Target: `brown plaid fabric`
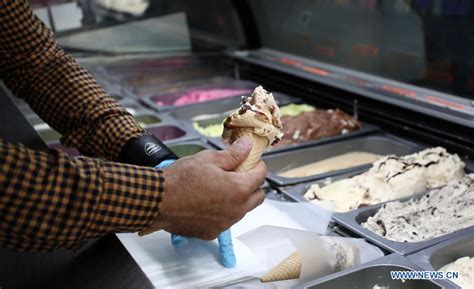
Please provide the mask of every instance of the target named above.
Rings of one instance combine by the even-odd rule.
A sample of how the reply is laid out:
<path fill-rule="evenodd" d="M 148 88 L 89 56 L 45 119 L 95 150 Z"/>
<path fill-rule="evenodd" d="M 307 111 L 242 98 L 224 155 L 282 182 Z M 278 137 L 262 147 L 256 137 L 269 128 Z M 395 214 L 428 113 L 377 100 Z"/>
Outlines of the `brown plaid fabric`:
<path fill-rule="evenodd" d="M 163 192 L 163 176 L 160 171 L 88 158 L 72 159 L 61 152 L 52 150 L 48 153 L 38 152 L 0 140 L 0 245 L 21 250 L 48 250 L 62 246 L 74 248 L 86 239 L 97 237 L 110 232 L 138 231 L 147 226 L 157 215 Z M 123 145 L 131 138 L 143 135 L 143 130 L 128 112 L 102 89 L 84 68 L 79 66 L 74 59 L 66 55 L 53 38 L 51 32 L 31 11 L 26 0 L 0 0 L 0 77 L 15 95 L 26 100 L 34 111 L 40 115 L 48 124 L 63 135 L 61 140 L 64 145 L 76 147 L 85 155 L 115 160 Z"/>

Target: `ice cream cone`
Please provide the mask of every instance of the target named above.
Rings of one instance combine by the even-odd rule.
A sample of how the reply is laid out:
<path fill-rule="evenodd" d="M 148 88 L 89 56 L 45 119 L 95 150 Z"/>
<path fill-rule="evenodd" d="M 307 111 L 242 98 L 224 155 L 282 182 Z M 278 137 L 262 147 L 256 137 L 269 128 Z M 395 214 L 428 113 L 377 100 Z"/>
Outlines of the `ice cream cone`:
<path fill-rule="evenodd" d="M 266 274 L 260 278 L 260 281 L 264 283 L 269 282 L 282 281 L 284 280 L 297 279 L 300 277 L 302 264 L 300 252 L 296 251 L 285 259 Z"/>
<path fill-rule="evenodd" d="M 248 156 L 236 169 L 237 172 L 242 172 L 247 171 L 253 168 L 258 162 L 260 160 L 263 153 L 267 148 L 269 144 L 268 138 L 257 135 L 253 133 L 251 129 L 241 128 L 243 129 L 237 129 L 232 132 L 232 139 L 235 140 L 245 136 L 249 137 L 252 142 L 252 148 Z"/>

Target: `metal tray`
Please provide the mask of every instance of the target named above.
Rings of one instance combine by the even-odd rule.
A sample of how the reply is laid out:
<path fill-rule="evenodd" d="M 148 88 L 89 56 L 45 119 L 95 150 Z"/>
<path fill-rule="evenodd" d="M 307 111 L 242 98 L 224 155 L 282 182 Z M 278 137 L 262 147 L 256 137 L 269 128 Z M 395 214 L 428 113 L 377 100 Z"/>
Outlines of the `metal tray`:
<path fill-rule="evenodd" d="M 272 154 L 274 153 L 288 151 L 309 147 L 325 144 L 332 143 L 339 141 L 346 140 L 362 136 L 373 134 L 380 131 L 380 128 L 372 124 L 364 123 L 364 127 L 356 131 L 352 132 L 346 134 L 333 136 L 311 141 L 279 147 L 273 147 L 266 151 L 264 155 Z M 228 145 L 220 138 L 209 138 L 209 142 L 215 146 L 220 149 L 225 149 Z"/>
<path fill-rule="evenodd" d="M 230 81 L 219 81 L 216 83 L 212 83 L 212 79 L 203 80 L 210 83 L 206 85 L 199 85 L 195 87 L 186 89 L 171 93 L 166 93 L 161 95 L 163 97 L 175 95 L 196 89 L 207 89 L 215 87 L 237 88 L 244 90 L 248 90 L 249 95 L 254 88 L 258 86 L 258 84 L 254 82 L 245 80 L 235 80 L 231 79 Z M 160 112 L 181 109 L 188 107 L 193 107 L 199 104 L 204 104 L 204 105 L 216 102 L 216 101 L 229 98 L 237 98 L 240 102 L 240 96 L 244 94 L 236 93 L 238 94 L 229 94 L 229 96 L 214 100 L 183 105 L 178 106 L 168 105 L 158 106 L 153 99 L 158 97 L 159 95 L 149 96 L 140 98 L 140 101 L 147 106 Z"/>
<path fill-rule="evenodd" d="M 168 144 L 183 142 L 199 139 L 199 135 L 192 131 L 186 129 L 178 124 L 169 123 L 169 124 L 156 125 L 148 126 L 144 129 L 148 132 L 152 134 L 163 142 L 163 143 Z"/>
<path fill-rule="evenodd" d="M 468 230 L 466 230 L 465 234 L 448 240 L 408 256 L 410 260 L 426 270 L 438 270 L 445 265 L 453 262 L 462 257 L 471 256 L 469 257 L 474 257 L 474 227 L 472 227 Z"/>
<path fill-rule="evenodd" d="M 387 202 L 365 207 L 351 211 L 342 213 L 334 212 L 332 219 L 337 224 L 347 229 L 386 250 L 403 255 L 408 255 L 439 243 L 457 236 L 463 235 L 469 228 L 460 230 L 425 241 L 409 243 L 391 241 L 373 232 L 362 227 L 361 223 L 365 222 L 369 217 L 374 215 Z M 324 186 L 329 180 L 333 182 L 338 180 L 352 177 L 363 172 L 363 170 L 341 174 L 321 180 L 300 184 L 293 187 L 285 188 L 281 189 L 282 193 L 296 201 L 301 202 L 309 202 L 303 195 L 312 184 Z M 422 192 L 412 196 L 391 201 L 406 201 L 412 198 L 421 198 L 426 192 Z M 466 172 L 473 172 L 473 167 L 472 163 L 466 161 Z"/>
<path fill-rule="evenodd" d="M 401 255 L 396 254 L 392 254 L 373 261 L 356 266 L 343 271 L 313 280 L 295 288 L 328 289 L 340 288 L 349 289 L 372 289 L 374 285 L 387 286 L 390 288 L 407 289 L 435 289 L 439 288 L 452 289 L 461 289 L 457 286 L 444 280 L 392 280 L 390 271 L 418 271 L 423 269 Z"/>
<path fill-rule="evenodd" d="M 278 186 L 286 186 L 324 178 L 343 173 L 361 170 L 371 168 L 371 163 L 367 164 L 330 172 L 304 177 L 290 178 L 279 176 L 278 173 L 289 169 L 298 167 L 353 151 L 359 151 L 372 153 L 384 156 L 389 154 L 404 155 L 413 153 L 422 149 L 420 145 L 408 141 L 388 134 L 375 135 L 357 138 L 353 138 L 348 140 L 323 145 L 304 148 L 298 150 L 276 153 L 268 155 L 263 158 L 268 168 L 268 179 L 274 184 Z"/>
<path fill-rule="evenodd" d="M 375 205 L 366 207 L 346 213 L 334 213 L 333 218 L 335 222 L 375 244 L 391 252 L 398 253 L 402 255 L 408 255 L 419 251 L 455 237 L 463 235 L 473 227 L 470 227 L 463 229 L 425 241 L 408 243 L 409 242 L 398 242 L 389 240 L 369 230 L 364 228 L 361 224 L 365 222 L 369 217 L 375 215 L 378 211 L 385 203 Z M 412 198 L 421 198 L 425 193 L 418 194 L 413 197 L 399 199 L 399 201 L 407 201 Z"/>
<path fill-rule="evenodd" d="M 150 76 L 142 77 L 142 83 L 137 83 L 129 82 L 125 83 L 124 88 L 129 94 L 135 98 L 150 98 L 155 95 L 180 92 L 191 89 L 200 87 L 216 85 L 217 84 L 228 83 L 234 81 L 234 79 L 224 73 L 216 76 L 216 72 L 211 72 L 207 74 L 197 74 L 195 70 L 191 78 L 182 78 L 182 72 L 177 72 L 175 71 L 163 76 L 163 74 L 159 77 Z M 155 102 L 152 101 L 153 105 L 156 106 Z M 156 79 L 160 80 L 157 83 Z"/>

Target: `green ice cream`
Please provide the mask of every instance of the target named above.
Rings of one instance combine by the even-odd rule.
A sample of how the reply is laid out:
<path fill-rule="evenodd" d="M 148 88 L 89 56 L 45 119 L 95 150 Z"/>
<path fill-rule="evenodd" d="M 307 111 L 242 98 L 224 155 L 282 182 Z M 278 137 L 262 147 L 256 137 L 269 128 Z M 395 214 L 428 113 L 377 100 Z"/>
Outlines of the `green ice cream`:
<path fill-rule="evenodd" d="M 206 149 L 205 147 L 197 144 L 182 144 L 178 145 L 171 145 L 169 148 L 179 157 L 183 157 L 193 155 L 201 151 Z"/>
<path fill-rule="evenodd" d="M 222 123 L 218 123 L 212 124 L 205 126 L 201 126 L 198 122 L 194 122 L 193 125 L 194 128 L 202 135 L 209 137 L 219 137 L 222 135 L 223 129 L 223 125 Z"/>
<path fill-rule="evenodd" d="M 315 109 L 315 107 L 305 104 L 291 104 L 280 107 L 280 115 L 281 117 L 286 116 L 296 116 L 304 112 L 308 112 L 316 110 Z"/>

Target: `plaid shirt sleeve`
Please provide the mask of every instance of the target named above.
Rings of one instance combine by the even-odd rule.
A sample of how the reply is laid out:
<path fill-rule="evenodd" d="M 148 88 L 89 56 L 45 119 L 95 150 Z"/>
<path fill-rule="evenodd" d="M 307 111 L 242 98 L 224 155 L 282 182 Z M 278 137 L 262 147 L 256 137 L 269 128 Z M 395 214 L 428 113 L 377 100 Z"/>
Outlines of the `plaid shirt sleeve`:
<path fill-rule="evenodd" d="M 13 145 L 0 139 L 0 246 L 23 250 L 49 250 L 59 247 L 75 248 L 85 240 L 113 232 L 138 231 L 150 224 L 157 216 L 162 197 L 164 181 L 162 171 L 88 158 L 71 159 L 60 151 L 51 150 L 47 153 L 32 151 L 21 145 Z M 24 98 L 44 120 L 63 135 L 62 141 L 65 145 L 79 148 L 83 154 L 115 160 L 122 146 L 131 138 L 141 135 L 143 131 L 130 114 L 114 100 L 108 96 L 89 74 L 59 48 L 51 33 L 31 11 L 26 0 L 0 0 L 0 77 L 16 96 Z"/>
<path fill-rule="evenodd" d="M 49 250 L 60 247 L 75 248 L 88 239 L 98 237 L 111 232 L 127 232 L 141 230 L 157 218 L 163 192 L 163 174 L 155 169 L 115 163 L 97 159 L 87 158 L 72 159 L 62 152 L 53 149 L 48 153 L 30 150 L 21 145 L 13 145 L 0 139 L 0 246 L 22 250 Z"/>

